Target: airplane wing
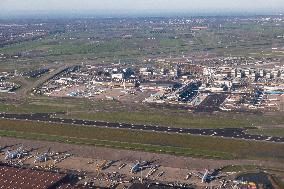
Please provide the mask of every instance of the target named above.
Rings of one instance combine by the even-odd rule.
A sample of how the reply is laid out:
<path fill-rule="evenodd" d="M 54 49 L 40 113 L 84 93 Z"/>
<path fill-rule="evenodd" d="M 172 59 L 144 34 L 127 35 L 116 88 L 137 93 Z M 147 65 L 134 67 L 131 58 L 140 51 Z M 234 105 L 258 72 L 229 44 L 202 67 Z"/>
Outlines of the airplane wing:
<path fill-rule="evenodd" d="M 199 179 L 203 178 L 204 173 L 198 172 L 199 173 L 194 173 L 193 171 L 193 175 L 196 175 L 194 176 L 201 178 Z"/>
<path fill-rule="evenodd" d="M 146 166 L 141 166 L 140 169 L 142 169 L 151 168 L 155 166 L 148 165 Z"/>

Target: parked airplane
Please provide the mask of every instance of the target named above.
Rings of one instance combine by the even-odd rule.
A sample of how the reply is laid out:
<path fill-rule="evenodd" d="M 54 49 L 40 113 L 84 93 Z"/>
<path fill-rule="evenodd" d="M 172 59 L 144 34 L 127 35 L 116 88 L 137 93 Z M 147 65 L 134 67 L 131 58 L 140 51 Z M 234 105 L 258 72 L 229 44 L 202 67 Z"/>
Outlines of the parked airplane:
<path fill-rule="evenodd" d="M 24 156 L 28 154 L 28 153 L 24 151 L 22 146 L 20 147 L 14 151 L 10 151 L 8 149 L 5 154 L 5 160 L 18 158 L 22 158 Z"/>
<path fill-rule="evenodd" d="M 9 146 L 0 146 L 0 153 L 4 152 L 5 149 L 13 146 L 13 145 Z"/>
<path fill-rule="evenodd" d="M 35 161 L 34 159 L 34 163 L 39 162 L 46 162 L 50 157 L 50 149 L 49 147 L 48 151 L 40 155 L 36 156 Z"/>
<path fill-rule="evenodd" d="M 136 173 L 146 168 L 152 167 L 149 162 L 145 161 L 142 162 L 138 161 L 133 167 L 132 165 L 130 172 L 132 173 Z"/>
<path fill-rule="evenodd" d="M 199 176 L 197 177 L 201 178 L 201 183 L 206 183 L 218 178 L 222 177 L 221 176 L 217 176 L 218 172 L 218 170 L 214 170 L 211 174 L 210 171 L 207 169 L 205 169 L 205 173 L 204 174 L 200 173 L 195 176 Z"/>

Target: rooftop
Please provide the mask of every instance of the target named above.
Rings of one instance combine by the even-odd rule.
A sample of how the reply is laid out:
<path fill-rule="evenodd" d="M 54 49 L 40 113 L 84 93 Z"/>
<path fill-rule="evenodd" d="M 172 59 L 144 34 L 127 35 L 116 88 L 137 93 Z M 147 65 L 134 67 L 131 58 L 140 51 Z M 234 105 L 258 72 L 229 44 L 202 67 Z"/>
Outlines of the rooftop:
<path fill-rule="evenodd" d="M 66 174 L 55 173 L 36 170 L 19 168 L 12 167 L 0 165 L 0 182 L 1 184 L 0 189 L 5 189 L 16 188 L 20 186 L 21 186 L 22 189 L 28 189 L 32 188 L 37 189 L 41 189 L 54 188 L 57 186 L 61 185 L 66 178 Z"/>

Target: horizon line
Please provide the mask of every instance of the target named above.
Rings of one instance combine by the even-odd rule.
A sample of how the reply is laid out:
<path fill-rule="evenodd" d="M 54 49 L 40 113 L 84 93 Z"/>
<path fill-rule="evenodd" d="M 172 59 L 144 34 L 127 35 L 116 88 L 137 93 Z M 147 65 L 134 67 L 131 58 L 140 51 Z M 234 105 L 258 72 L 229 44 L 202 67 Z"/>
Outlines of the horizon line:
<path fill-rule="evenodd" d="M 112 17 L 119 17 L 117 18 L 124 17 L 174 17 L 185 16 L 191 17 L 198 16 L 202 17 L 203 16 L 258 16 L 268 16 L 266 15 L 274 16 L 283 15 L 284 11 L 260 10 L 250 11 L 242 10 L 244 11 L 234 10 L 149 10 L 145 11 L 141 10 L 128 10 L 108 10 L 108 13 L 105 12 L 105 10 L 85 10 L 87 11 L 79 10 L 81 11 L 73 10 L 39 10 L 25 11 L 27 10 L 21 11 L 5 11 L 0 13 L 0 18 L 19 18 L 17 17 L 25 18 L 34 17 L 34 16 L 55 18 L 57 17 L 61 18 L 68 17 L 82 18 L 87 17 L 100 17 L 98 18 L 105 17 L 105 18 Z"/>

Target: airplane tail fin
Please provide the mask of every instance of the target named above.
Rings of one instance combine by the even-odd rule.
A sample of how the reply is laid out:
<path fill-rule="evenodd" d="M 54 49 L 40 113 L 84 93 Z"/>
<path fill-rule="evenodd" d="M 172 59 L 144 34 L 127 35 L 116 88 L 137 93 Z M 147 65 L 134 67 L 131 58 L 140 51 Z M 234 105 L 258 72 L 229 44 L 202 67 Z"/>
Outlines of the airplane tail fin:
<path fill-rule="evenodd" d="M 5 159 L 8 159 L 10 155 L 10 151 L 8 149 L 5 153 Z"/>
<path fill-rule="evenodd" d="M 8 150 L 6 150 L 5 155 L 9 155 L 10 153 L 10 151 Z"/>

